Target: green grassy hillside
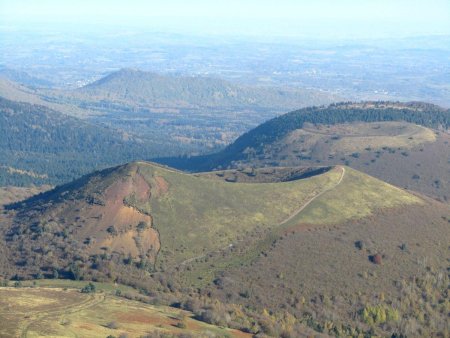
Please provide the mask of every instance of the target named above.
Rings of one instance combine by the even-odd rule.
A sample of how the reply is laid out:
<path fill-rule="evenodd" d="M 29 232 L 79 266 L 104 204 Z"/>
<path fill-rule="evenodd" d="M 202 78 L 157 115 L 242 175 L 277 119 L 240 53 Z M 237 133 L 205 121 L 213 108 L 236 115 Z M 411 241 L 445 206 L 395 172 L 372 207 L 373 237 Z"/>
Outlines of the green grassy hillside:
<path fill-rule="evenodd" d="M 339 178 L 339 173 L 333 170 L 325 174 L 308 179 L 289 182 L 258 184 L 246 183 L 233 183 L 192 176 L 144 164 L 139 166 L 139 171 L 153 186 L 156 179 L 164 180 L 167 184 L 167 191 L 160 194 L 153 195 L 150 200 L 150 208 L 142 208 L 153 216 L 155 228 L 159 230 L 161 243 L 167 243 L 162 247 L 159 258 L 159 262 L 176 263 L 228 246 L 241 237 L 256 229 L 272 228 L 285 219 L 310 198 L 324 189 L 333 186 Z"/>
<path fill-rule="evenodd" d="M 421 203 L 421 199 L 414 195 L 406 191 L 347 167 L 345 167 L 345 174 L 341 183 L 333 189 L 326 192 L 305 208 L 302 213 L 292 220 L 291 224 L 297 223 L 320 224 L 338 224 L 350 219 L 360 219 L 372 215 L 374 211 L 387 208 L 393 208 L 410 204 Z"/>
<path fill-rule="evenodd" d="M 177 263 L 232 245 L 238 238 L 243 237 L 256 230 L 273 229 L 277 227 L 302 223 L 320 224 L 339 223 L 352 218 L 361 218 L 369 215 L 375 210 L 394 207 L 414 203 L 420 203 L 420 199 L 402 190 L 346 167 L 336 167 L 325 173 L 308 178 L 286 182 L 270 183 L 234 183 L 190 175 L 145 163 L 137 163 L 134 170 L 145 178 L 154 189 L 149 203 L 130 203 L 135 207 L 152 216 L 154 222 L 153 226 L 158 230 L 162 244 L 158 259 L 160 265 Z"/>

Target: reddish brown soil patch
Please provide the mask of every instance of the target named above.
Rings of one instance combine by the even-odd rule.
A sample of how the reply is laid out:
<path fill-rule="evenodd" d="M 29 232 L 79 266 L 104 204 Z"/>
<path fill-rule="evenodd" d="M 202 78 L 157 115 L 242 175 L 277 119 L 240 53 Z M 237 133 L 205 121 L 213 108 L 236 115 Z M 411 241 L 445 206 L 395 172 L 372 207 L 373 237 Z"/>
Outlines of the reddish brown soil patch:
<path fill-rule="evenodd" d="M 96 204 L 92 204 L 84 208 L 83 215 L 86 222 L 89 226 L 84 226 L 78 230 L 77 235 L 83 238 L 94 237 L 88 249 L 90 253 L 97 253 L 101 252 L 103 247 L 107 247 L 112 251 L 120 252 L 126 255 L 130 254 L 134 257 L 141 255 L 146 256 L 151 260 L 155 260 L 160 247 L 159 236 L 157 231 L 152 228 L 153 221 L 151 216 L 143 213 L 136 209 L 125 204 L 124 201 L 128 198 L 132 198 L 142 203 L 147 201 L 150 197 L 150 187 L 141 174 L 134 172 L 122 179 L 120 179 L 111 184 L 103 193 L 101 199 L 102 203 Z M 137 227 L 140 222 L 146 223 L 149 227 L 139 232 Z"/>
<path fill-rule="evenodd" d="M 377 253 L 377 254 L 370 256 L 370 261 L 375 264 L 379 265 L 382 264 L 382 257 L 381 255 Z"/>
<path fill-rule="evenodd" d="M 136 198 L 137 198 L 139 202 L 142 202 L 150 199 L 150 187 L 149 185 L 141 174 L 137 173 L 134 178 L 133 180 L 135 191 Z"/>
<path fill-rule="evenodd" d="M 164 325 L 171 326 L 175 325 L 178 321 L 174 319 L 168 317 L 149 314 L 144 314 L 141 312 L 135 312 L 128 313 L 123 313 L 117 316 L 117 320 L 122 322 L 131 323 L 147 324 L 156 325 Z"/>
<path fill-rule="evenodd" d="M 92 331 L 94 329 L 91 325 L 85 324 L 82 324 L 78 325 L 78 328 L 87 330 Z"/>
<path fill-rule="evenodd" d="M 163 195 L 168 192 L 169 185 L 168 183 L 163 177 L 159 176 L 155 176 L 154 179 L 156 184 L 154 188 L 155 189 L 155 193 L 158 197 L 159 196 Z"/>

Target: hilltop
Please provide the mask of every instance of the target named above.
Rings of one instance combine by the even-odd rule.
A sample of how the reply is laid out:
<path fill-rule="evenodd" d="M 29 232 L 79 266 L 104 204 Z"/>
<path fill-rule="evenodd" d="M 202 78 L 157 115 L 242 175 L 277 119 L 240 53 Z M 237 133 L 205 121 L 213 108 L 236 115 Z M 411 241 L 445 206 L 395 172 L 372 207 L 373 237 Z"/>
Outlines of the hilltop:
<path fill-rule="evenodd" d="M 294 169 L 272 169 L 272 183 L 264 183 L 265 170 L 251 171 L 244 175 L 255 179 L 240 183 L 238 178 L 232 179 L 229 173 L 210 173 L 191 175 L 143 162 L 137 162 L 96 173 L 31 198 L 18 207 L 13 227 L 7 235 L 10 239 L 16 235 L 29 233 L 22 240 L 30 236 L 45 246 L 46 236 L 41 236 L 48 232 L 58 237 L 64 232 L 63 238 L 75 240 L 73 248 L 65 247 L 60 256 L 82 255 L 89 259 L 89 255 L 99 255 L 105 251 L 112 255 L 127 256 L 139 261 L 147 261 L 159 269 L 173 267 L 185 260 L 225 247 L 251 231 L 268 230 L 285 223 L 326 224 L 330 222 L 338 223 L 354 217 L 359 218 L 370 215 L 375 209 L 411 203 L 421 203 L 419 198 L 409 194 L 344 167 L 335 168 L 327 167 L 320 170 L 295 173 Z M 320 195 L 347 182 L 350 190 L 361 190 L 365 185 L 372 196 L 359 191 L 359 201 L 325 199 Z M 312 200 L 316 203 L 324 199 L 318 212 L 327 214 L 319 217 L 310 216 L 306 209 L 297 220 L 296 210 Z M 40 265 L 26 263 L 31 269 Z M 289 174 L 280 174 L 287 170 Z"/>
<path fill-rule="evenodd" d="M 224 80 L 207 77 L 196 77 L 164 75 L 132 69 L 122 69 L 116 72 L 112 73 L 97 81 L 77 90 L 73 95 L 86 99 L 105 100 L 113 102 L 133 102 L 135 106 L 194 108 L 205 107 L 226 108 L 262 108 L 291 109 L 300 106 L 314 105 L 318 103 L 331 102 L 332 95 L 315 90 L 254 87 L 238 85 Z"/>
<path fill-rule="evenodd" d="M 446 248 L 443 239 L 448 237 L 449 209 L 443 204 L 393 186 L 345 166 L 329 166 L 314 168 L 270 168 L 234 170 L 189 174 L 147 162 L 135 162 L 104 170 L 9 206 L 3 218 L 4 257 L 1 275 L 18 279 L 40 276 L 103 281 L 115 281 L 140 288 L 171 303 L 179 303 L 203 317 L 209 308 L 208 323 L 225 323 L 220 314 L 229 306 L 250 307 L 242 313 L 230 310 L 232 327 L 257 332 L 281 332 L 278 322 L 289 321 L 285 311 L 298 318 L 295 325 L 306 325 L 320 332 L 328 332 L 326 311 L 333 311 L 333 327 L 340 332 L 368 332 L 369 327 L 363 317 L 353 317 L 348 314 L 377 304 L 412 319 L 410 309 L 395 301 L 402 291 L 401 283 L 410 283 L 412 275 L 432 273 L 431 278 L 444 269 Z M 401 325 L 397 318 L 389 322 L 392 331 L 383 325 L 376 324 L 376 333 L 399 332 Z M 194 305 L 205 295 L 210 295 L 213 305 Z M 442 319 L 437 309 L 426 314 L 436 318 L 434 323 L 441 323 Z M 422 330 L 440 330 L 435 324 L 423 322 Z M 310 311 L 317 311 L 315 319 L 307 319 Z M 386 300 L 373 302 L 382 292 Z M 257 328 L 248 324 L 257 317 Z M 362 297 L 351 300 L 357 291 Z M 264 314 L 265 308 L 270 309 L 270 316 Z"/>
<path fill-rule="evenodd" d="M 450 150 L 449 144 L 450 111 L 434 105 L 416 102 L 409 103 L 389 102 L 336 103 L 328 106 L 304 108 L 275 118 L 264 123 L 244 134 L 222 151 L 211 155 L 198 157 L 162 159 L 158 161 L 178 168 L 197 171 L 225 168 L 276 166 L 348 165 L 396 185 L 419 191 L 444 200 L 450 198 L 449 166 Z"/>

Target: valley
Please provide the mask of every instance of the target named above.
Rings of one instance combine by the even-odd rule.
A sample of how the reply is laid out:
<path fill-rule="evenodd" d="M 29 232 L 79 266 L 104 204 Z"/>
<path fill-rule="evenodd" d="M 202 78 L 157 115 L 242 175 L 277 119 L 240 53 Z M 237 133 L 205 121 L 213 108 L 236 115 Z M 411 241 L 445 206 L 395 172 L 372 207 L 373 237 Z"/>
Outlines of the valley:
<path fill-rule="evenodd" d="M 166 156 L 182 156 L 209 153 L 219 150 L 234 140 L 243 132 L 268 119 L 294 108 L 317 104 L 329 103 L 335 100 L 334 95 L 302 88 L 287 88 L 244 86 L 214 78 L 204 77 L 171 76 L 131 69 L 122 69 L 84 87 L 70 90 L 38 88 L 30 88 L 0 77 L 0 91 L 2 115 L 2 132 L 4 137 L 0 146 L 0 185 L 61 184 L 79 177 L 92 171 L 136 160 L 146 160 Z M 36 140 L 45 135 L 48 140 L 37 148 Z M 48 148 L 51 142 L 61 143 L 55 157 L 55 146 Z M 18 174 L 19 171 L 32 171 L 37 176 Z M 87 155 L 85 149 L 96 149 L 96 153 Z M 71 126 L 67 135 L 62 131 L 67 125 Z M 4 168 L 14 168 L 12 173 Z M 33 113 L 24 117 L 28 110 Z M 51 131 L 53 127 L 57 129 L 57 133 Z"/>

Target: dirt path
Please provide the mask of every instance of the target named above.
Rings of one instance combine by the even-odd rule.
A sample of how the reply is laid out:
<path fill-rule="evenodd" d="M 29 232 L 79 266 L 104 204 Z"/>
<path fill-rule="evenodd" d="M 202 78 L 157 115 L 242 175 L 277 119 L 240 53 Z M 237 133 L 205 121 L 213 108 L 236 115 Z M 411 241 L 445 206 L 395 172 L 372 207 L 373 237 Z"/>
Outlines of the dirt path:
<path fill-rule="evenodd" d="M 31 321 L 27 322 L 21 331 L 20 338 L 27 338 L 29 329 L 32 325 L 38 323 L 44 319 L 49 317 L 56 316 L 71 314 L 76 313 L 81 311 L 92 307 L 101 303 L 105 300 L 105 295 L 101 293 L 95 293 L 91 295 L 90 294 L 88 299 L 77 304 L 73 304 L 67 307 L 62 307 L 54 310 L 42 312 L 33 317 Z"/>
<path fill-rule="evenodd" d="M 280 227 L 287 223 L 299 214 L 308 206 L 315 200 L 327 192 L 332 190 L 336 188 L 336 187 L 340 185 L 345 175 L 345 167 L 339 166 L 337 167 L 341 169 L 341 175 L 337 183 L 331 187 L 323 190 L 308 200 L 301 207 L 296 210 L 287 218 L 279 223 L 276 228 Z M 229 248 L 233 246 L 233 244 L 226 245 L 227 246 L 209 253 L 200 255 L 189 259 L 185 260 L 178 265 L 182 266 L 198 259 L 204 258 L 207 254 L 211 253 L 220 252 Z"/>
<path fill-rule="evenodd" d="M 280 223 L 279 222 L 278 226 L 282 226 L 291 220 L 295 217 L 300 213 L 315 200 L 321 196 L 325 193 L 336 188 L 339 184 L 340 185 L 345 175 L 345 167 L 340 167 L 341 171 L 342 171 L 341 176 L 336 184 L 333 186 L 320 192 L 314 196 L 310 199 L 298 209 L 295 211 L 287 218 Z"/>

